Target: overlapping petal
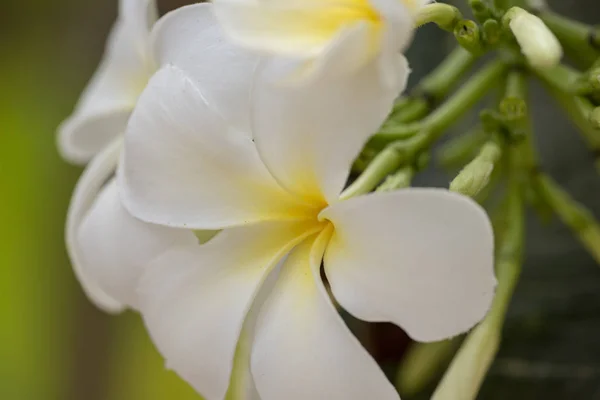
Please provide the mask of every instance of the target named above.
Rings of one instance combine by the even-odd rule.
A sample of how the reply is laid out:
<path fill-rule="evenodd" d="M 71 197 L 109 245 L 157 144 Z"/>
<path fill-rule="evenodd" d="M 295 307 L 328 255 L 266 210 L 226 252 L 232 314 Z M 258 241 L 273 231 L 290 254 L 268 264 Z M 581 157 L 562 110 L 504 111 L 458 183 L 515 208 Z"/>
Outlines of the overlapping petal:
<path fill-rule="evenodd" d="M 120 303 L 137 309 L 137 285 L 146 265 L 154 258 L 171 247 L 177 245 L 192 245 L 198 242 L 192 231 L 170 228 L 144 223 L 132 217 L 121 205 L 117 184 L 113 178 L 99 193 L 94 204 L 79 226 L 78 242 L 84 274 L 94 280 L 102 290 Z"/>
<path fill-rule="evenodd" d="M 213 4 L 203 3 L 179 8 L 164 16 L 156 25 L 152 33 L 152 39 L 154 55 L 159 65 L 174 65 L 185 71 L 201 90 L 207 102 L 230 124 L 245 133 L 249 133 L 250 91 L 253 75 L 258 62 L 257 56 L 236 46 L 226 38 L 214 15 Z"/>
<path fill-rule="evenodd" d="M 116 137 L 124 133 L 127 121 L 136 101 L 151 73 L 151 62 L 149 58 L 148 43 L 149 27 L 154 21 L 156 14 L 154 0 L 122 0 L 120 14 L 108 40 L 104 58 L 80 99 L 73 114 L 59 127 L 59 149 L 65 158 L 76 163 L 85 163 L 89 160 Z"/>
<path fill-rule="evenodd" d="M 250 137 L 232 128 L 214 111 L 203 96 L 203 92 L 183 71 L 173 66 L 166 66 L 154 76 L 140 99 L 130 122 L 126 137 L 124 162 L 121 174 L 124 204 L 133 215 L 146 221 L 171 226 L 199 229 L 217 229 L 268 220 L 301 218 L 314 214 L 314 210 L 300 203 L 276 183 L 264 166 Z"/>
<path fill-rule="evenodd" d="M 392 322 L 404 328 L 410 336 L 419 341 L 435 341 L 459 334 L 471 328 L 484 317 L 490 307 L 496 282 L 493 267 L 493 233 L 485 212 L 470 199 L 441 189 L 411 189 L 392 193 L 363 196 L 339 203 L 325 210 L 320 216 L 334 223 L 335 231 L 325 256 L 325 270 L 335 297 L 343 307 L 359 319 L 376 322 Z"/>
<path fill-rule="evenodd" d="M 174 369 L 208 400 L 222 399 L 227 389 L 237 343 L 246 315 L 261 285 L 279 260 L 294 246 L 305 237 L 315 232 L 320 226 L 313 221 L 302 223 L 271 222 L 224 230 L 203 246 L 189 246 L 171 250 L 152 262 L 143 279 L 140 291 L 141 309 L 150 333 L 170 368 Z"/>
<path fill-rule="evenodd" d="M 117 138 L 95 157 L 86 168 L 76 185 L 68 210 L 65 233 L 67 249 L 75 274 L 89 299 L 98 307 L 108 312 L 121 312 L 125 306 L 119 301 L 105 292 L 94 278 L 89 276 L 83 265 L 82 249 L 77 236 L 81 222 L 94 203 L 96 197 L 106 182 L 114 173 L 122 148 L 122 138 Z"/>
<path fill-rule="evenodd" d="M 262 51 L 291 56 L 300 56 L 313 57 L 325 50 L 335 36 L 345 27 L 364 22 L 370 23 L 373 30 L 377 30 L 377 16 L 374 11 L 369 10 L 369 3 L 365 0 L 320 0 L 252 1 L 234 0 L 217 0 L 215 4 L 215 11 L 220 22 L 227 33 L 235 40 L 246 46 Z"/>
<path fill-rule="evenodd" d="M 394 100 L 405 84 L 404 80 L 395 87 L 388 86 L 379 81 L 377 64 L 373 63 L 364 68 L 351 79 L 320 79 L 293 89 L 280 85 L 273 77 L 284 75 L 289 68 L 289 63 L 273 61 L 265 64 L 260 70 L 254 92 L 253 133 L 261 157 L 275 178 L 290 191 L 308 199 L 335 202 L 345 184 L 351 164 L 368 138 L 378 129 L 390 111 Z M 397 76 L 408 76 L 408 65 L 400 57 L 397 67 Z"/>
<path fill-rule="evenodd" d="M 275 287 L 263 307 L 257 321 L 254 346 L 251 360 L 252 372 L 261 400 L 358 400 L 371 399 L 386 400 L 399 399 L 395 391 L 375 362 L 348 329 L 332 304 L 320 278 L 320 266 L 323 253 L 331 234 L 331 229 L 325 229 L 318 238 L 312 237 L 296 247 L 283 264 Z"/>

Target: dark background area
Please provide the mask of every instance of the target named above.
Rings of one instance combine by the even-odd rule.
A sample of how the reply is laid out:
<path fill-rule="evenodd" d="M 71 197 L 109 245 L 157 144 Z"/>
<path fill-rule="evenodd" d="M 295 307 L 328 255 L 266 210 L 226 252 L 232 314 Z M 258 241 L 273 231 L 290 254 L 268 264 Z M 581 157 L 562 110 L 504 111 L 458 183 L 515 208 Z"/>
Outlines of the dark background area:
<path fill-rule="evenodd" d="M 138 317 L 132 313 L 111 317 L 95 309 L 85 298 L 71 270 L 64 247 L 64 221 L 71 191 L 81 170 L 61 161 L 55 149 L 55 128 L 67 116 L 100 59 L 106 36 L 116 16 L 117 0 L 0 0 L 0 400 L 117 400 L 200 399 L 186 384 L 164 369 L 162 360 L 151 344 Z M 480 395 L 480 399 L 600 399 L 600 269 L 563 225 L 556 221 L 543 225 L 532 214 L 528 222 L 526 265 L 507 321 L 502 349 Z M 537 84 L 532 84 L 537 145 L 542 154 L 544 168 L 574 196 L 600 217 L 600 178 L 592 167 L 592 158 L 574 128 Z M 454 44 L 454 38 L 434 27 L 421 29 L 408 55 L 413 69 L 412 84 L 438 64 Z M 393 362 L 407 343 L 399 331 L 380 326 L 369 328 L 369 346 L 381 362 Z M 600 22 L 600 4 L 597 0 L 549 1 L 556 10 L 593 24 Z M 436 171 L 426 172 L 419 181 L 430 185 L 447 185 L 452 176 Z M 158 0 L 162 13 L 191 1 Z M 467 120 L 458 124 L 453 133 L 464 131 L 476 118 L 475 111 Z"/>

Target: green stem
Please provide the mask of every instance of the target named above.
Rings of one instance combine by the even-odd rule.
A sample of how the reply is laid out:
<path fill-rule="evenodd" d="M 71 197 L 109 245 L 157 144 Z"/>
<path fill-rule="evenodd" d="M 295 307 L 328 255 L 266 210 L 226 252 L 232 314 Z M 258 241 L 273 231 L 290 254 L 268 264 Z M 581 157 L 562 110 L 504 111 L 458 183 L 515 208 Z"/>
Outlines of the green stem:
<path fill-rule="evenodd" d="M 424 96 L 416 96 L 413 98 L 409 98 L 409 101 L 402 106 L 397 108 L 392 114 L 388 121 L 387 120 L 382 129 L 383 131 L 389 126 L 394 126 L 398 124 L 404 124 L 413 122 L 422 118 L 430 111 L 433 102 Z"/>
<path fill-rule="evenodd" d="M 541 79 L 549 85 L 558 90 L 564 93 L 569 93 L 571 94 L 579 90 L 574 86 L 579 86 L 583 75 L 578 71 L 563 64 L 560 64 L 550 68 L 533 69 L 534 73 Z"/>
<path fill-rule="evenodd" d="M 499 348 L 502 327 L 505 319 L 506 313 L 519 278 L 521 267 L 524 236 L 524 210 L 522 197 L 515 167 L 511 166 L 509 170 L 509 187 L 504 217 L 500 219 L 506 224 L 503 228 L 506 232 L 499 244 L 496 257 L 496 272 L 498 284 L 491 308 L 484 320 L 473 330 L 469 333 L 438 386 L 431 399 L 440 400 L 475 399 Z M 511 153 L 510 159 L 514 158 Z"/>
<path fill-rule="evenodd" d="M 585 98 L 575 96 L 567 95 L 548 85 L 546 86 L 552 96 L 567 114 L 571 120 L 577 127 L 578 132 L 580 133 L 595 157 L 595 164 L 598 171 L 600 174 L 600 131 L 596 130 L 591 123 L 590 118 L 594 110 L 592 104 Z"/>
<path fill-rule="evenodd" d="M 446 168 L 455 168 L 466 164 L 473 158 L 477 149 L 485 143 L 486 135 L 480 127 L 478 127 L 450 141 L 441 148 L 439 152 L 438 159 L 439 164 Z"/>
<path fill-rule="evenodd" d="M 415 157 L 425 146 L 427 139 L 427 135 L 418 135 L 407 140 L 401 140 L 391 143 L 380 152 L 367 167 L 359 177 L 340 195 L 340 199 L 345 200 L 355 196 L 365 194 L 370 192 L 378 186 L 380 182 L 403 165 L 413 161 Z"/>
<path fill-rule="evenodd" d="M 507 65 L 501 61 L 494 61 L 479 71 L 450 98 L 421 122 L 405 125 L 391 126 L 374 136 L 371 140 L 370 144 L 376 147 L 400 139 L 410 138 L 420 132 L 427 132 L 430 143 L 436 140 L 449 127 L 461 117 L 494 87 L 501 81 L 501 78 L 507 69 Z"/>
<path fill-rule="evenodd" d="M 510 6 L 510 2 L 507 0 L 494 0 L 493 5 L 494 3 L 494 8 L 499 12 L 501 13 L 507 10 Z"/>
<path fill-rule="evenodd" d="M 435 102 L 442 100 L 456 84 L 459 79 L 468 71 L 472 68 L 477 58 L 461 47 L 456 47 L 436 69 L 432 73 L 425 77 L 417 87 L 415 92 L 425 97 L 430 98 Z"/>
<path fill-rule="evenodd" d="M 445 98 L 458 81 L 474 64 L 476 58 L 461 47 L 458 47 L 447 56 L 445 60 L 420 82 L 409 97 L 404 97 L 397 102 L 387 126 L 400 123 L 408 123 L 420 119 L 428 113 L 432 107 L 436 105 Z"/>
<path fill-rule="evenodd" d="M 395 173 L 388 176 L 383 183 L 378 186 L 376 190 L 378 192 L 387 192 L 409 187 L 414 176 L 417 170 L 412 166 L 406 166 Z"/>
<path fill-rule="evenodd" d="M 572 20 L 561 15 L 546 10 L 539 12 L 539 16 L 558 38 L 570 57 L 578 63 L 580 67 L 587 68 L 591 66 L 600 55 L 600 45 L 598 31 L 587 25 L 578 21 Z"/>
<path fill-rule="evenodd" d="M 460 344 L 463 336 L 458 336 L 451 339 L 438 342 L 426 343 L 413 343 L 404 357 L 401 363 L 396 376 L 396 386 L 401 395 L 411 397 L 418 393 L 434 380 L 436 376 L 442 372 L 444 366 L 448 363 Z"/>
<path fill-rule="evenodd" d="M 372 190 L 391 172 L 395 170 L 406 161 L 405 155 L 397 151 L 393 146 L 389 146 L 376 156 L 359 177 L 340 195 L 340 199 L 345 200 L 355 196 L 368 193 Z"/>
<path fill-rule="evenodd" d="M 551 178 L 543 174 L 539 174 L 535 180 L 536 188 L 540 194 L 564 223 L 571 229 L 592 257 L 600 264 L 600 225 L 591 212 L 581 204 L 576 201 Z"/>

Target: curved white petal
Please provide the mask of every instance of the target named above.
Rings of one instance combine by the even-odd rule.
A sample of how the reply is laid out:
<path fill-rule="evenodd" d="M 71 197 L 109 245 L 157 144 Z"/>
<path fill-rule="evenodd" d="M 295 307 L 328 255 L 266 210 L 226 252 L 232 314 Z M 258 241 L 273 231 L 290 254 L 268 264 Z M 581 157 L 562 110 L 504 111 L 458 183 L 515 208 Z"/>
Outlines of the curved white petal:
<path fill-rule="evenodd" d="M 378 63 L 374 62 L 368 64 L 357 73 L 348 77 L 324 77 L 292 89 L 281 85 L 273 77 L 285 75 L 289 69 L 289 63 L 271 61 L 261 68 L 254 93 L 253 132 L 261 158 L 275 177 L 289 190 L 307 198 L 324 198 L 329 202 L 335 202 L 345 184 L 351 164 L 368 138 L 377 130 L 389 113 L 394 100 L 403 88 L 404 80 L 398 81 L 396 88 L 385 85 L 379 78 Z M 408 73 L 407 64 L 398 59 L 396 75 L 405 77 Z"/>
<path fill-rule="evenodd" d="M 124 310 L 124 305 L 105 292 L 93 278 L 89 276 L 83 267 L 82 252 L 77 236 L 81 222 L 93 204 L 102 187 L 114 172 L 120 156 L 122 147 L 122 139 L 117 138 L 90 162 L 77 183 L 72 197 L 67 215 L 65 236 L 67 249 L 75 274 L 89 299 L 97 306 L 105 311 L 115 313 Z"/>
<path fill-rule="evenodd" d="M 278 186 L 259 159 L 252 139 L 228 126 L 226 122 L 214 112 L 204 98 L 202 92 L 184 72 L 173 66 L 166 66 L 154 76 L 141 97 L 129 125 L 125 143 L 124 163 L 120 173 L 124 204 L 133 215 L 146 221 L 171 226 L 198 229 L 220 229 L 230 226 L 243 225 L 258 221 L 304 217 L 307 212 L 306 207 L 300 206 L 294 198 Z"/>
<path fill-rule="evenodd" d="M 249 120 L 251 79 L 258 63 L 258 57 L 236 46 L 225 37 L 213 14 L 213 5 L 209 3 L 202 3 L 179 8 L 163 17 L 156 25 L 151 36 L 155 57 L 160 65 L 174 65 L 185 71 L 201 90 L 208 103 L 231 125 L 249 134 Z"/>
<path fill-rule="evenodd" d="M 142 279 L 140 290 L 141 311 L 153 340 L 167 361 L 168 367 L 176 371 L 208 400 L 222 399 L 228 387 L 237 342 L 247 313 L 260 287 L 268 274 L 283 256 L 298 242 L 315 231 L 314 220 L 303 223 L 265 223 L 224 230 L 212 240 L 201 246 L 189 246 L 171 250 L 153 261 Z"/>
<path fill-rule="evenodd" d="M 320 216 L 334 223 L 335 232 L 325 255 L 325 270 L 335 297 L 343 307 L 358 318 L 373 322 L 392 322 L 405 329 L 410 336 L 419 341 L 436 341 L 462 333 L 471 328 L 485 316 L 491 304 L 496 283 L 493 262 L 493 232 L 485 211 L 470 199 L 441 189 L 407 189 L 391 193 L 362 196 L 339 203 L 324 211 Z"/>
<path fill-rule="evenodd" d="M 145 223 L 134 218 L 122 207 L 116 182 L 113 178 L 102 190 L 79 228 L 78 241 L 82 263 L 82 268 L 86 276 L 93 278 L 104 291 L 121 303 L 133 308 L 137 308 L 137 285 L 146 265 L 155 257 L 176 245 L 192 245 L 198 242 L 192 231 L 169 228 Z"/>
<path fill-rule="evenodd" d="M 369 21 L 369 6 L 367 1 L 340 0 L 332 1 L 323 0 L 313 1 L 307 0 L 263 1 L 218 0 L 214 2 L 216 15 L 224 30 L 235 41 L 250 48 L 274 54 L 298 57 L 316 56 L 326 48 L 339 31 L 350 25 L 364 21 L 370 23 L 372 29 L 376 29 L 376 21 Z"/>
<path fill-rule="evenodd" d="M 254 346 L 251 358 L 251 367 L 257 388 L 262 400 L 363 400 L 367 399 L 388 400 L 399 400 L 397 394 L 375 362 L 348 329 L 332 304 L 320 278 L 320 266 L 323 253 L 332 231 L 328 228 L 316 239 L 312 237 L 296 247 L 284 263 L 272 293 L 262 308 L 257 321 Z"/>
<path fill-rule="evenodd" d="M 148 43 L 149 27 L 153 22 L 152 17 L 156 14 L 154 1 L 146 0 L 122 0 L 119 17 L 108 39 L 105 53 L 98 69 L 83 93 L 73 113 L 59 128 L 58 143 L 61 154 L 70 161 L 77 163 L 86 163 L 114 138 L 124 133 L 127 121 L 138 97 L 145 85 L 151 73 L 151 64 Z"/>
<path fill-rule="evenodd" d="M 158 12 L 156 0 L 119 0 L 119 14 L 120 18 L 126 20 L 131 27 L 132 33 L 136 33 L 140 43 L 146 41 L 148 37 L 148 33 L 158 18 Z"/>

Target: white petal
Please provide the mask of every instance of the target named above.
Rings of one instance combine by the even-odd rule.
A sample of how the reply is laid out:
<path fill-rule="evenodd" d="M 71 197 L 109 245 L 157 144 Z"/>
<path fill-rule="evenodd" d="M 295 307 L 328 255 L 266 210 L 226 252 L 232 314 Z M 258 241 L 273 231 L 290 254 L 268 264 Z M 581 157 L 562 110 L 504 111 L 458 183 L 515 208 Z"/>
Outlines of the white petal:
<path fill-rule="evenodd" d="M 400 399 L 375 362 L 347 328 L 331 302 L 320 278 L 320 265 L 324 249 L 332 232 L 328 228 L 315 241 L 314 237 L 297 246 L 284 263 L 273 292 L 264 305 L 257 322 L 254 345 L 251 362 L 255 383 L 262 400 L 363 400 L 367 399 L 388 400 Z"/>
<path fill-rule="evenodd" d="M 218 0 L 214 2 L 216 15 L 227 34 L 243 45 L 251 48 L 276 54 L 292 56 L 315 56 L 324 50 L 339 31 L 348 25 L 366 20 L 366 10 L 354 9 L 350 2 L 344 0 L 330 1 L 297 1 L 293 0 L 279 1 L 258 1 Z"/>
<path fill-rule="evenodd" d="M 67 215 L 66 228 L 65 232 L 67 249 L 75 274 L 89 299 L 98 307 L 108 312 L 119 312 L 123 310 L 124 305 L 105 292 L 93 278 L 89 276 L 83 267 L 83 263 L 81 251 L 77 236 L 81 222 L 92 205 L 102 187 L 114 172 L 121 152 L 122 140 L 117 138 L 91 161 L 83 173 L 75 187 Z"/>
<path fill-rule="evenodd" d="M 98 69 L 82 95 L 73 113 L 59 128 L 58 142 L 60 151 L 65 158 L 76 163 L 86 163 L 113 139 L 124 133 L 127 121 L 138 97 L 145 85 L 151 73 L 148 47 L 149 25 L 154 21 L 148 20 L 156 13 L 153 0 L 123 0 L 121 4 L 121 13 L 109 37 L 104 57 Z"/>
<path fill-rule="evenodd" d="M 406 330 L 409 335 L 418 341 L 436 341 L 462 333 L 471 328 L 485 316 L 491 304 L 496 283 L 493 266 L 493 234 L 488 217 L 478 205 L 468 198 L 440 189 L 408 189 L 391 193 L 368 195 L 336 204 L 322 213 L 320 217 L 331 220 L 335 227 L 335 233 L 325 255 L 325 270 L 335 297 L 345 309 L 358 318 L 373 322 L 392 322 Z"/>
<path fill-rule="evenodd" d="M 373 59 L 377 50 L 374 46 L 375 39 L 369 32 L 369 27 L 367 23 L 359 22 L 341 30 L 317 58 L 308 60 L 302 59 L 296 62 L 291 62 L 289 75 L 280 80 L 282 86 L 302 86 L 321 79 L 353 79 L 352 75 L 359 70 L 369 61 Z"/>
<path fill-rule="evenodd" d="M 191 231 L 170 228 L 144 223 L 134 218 L 122 207 L 116 182 L 114 178 L 101 192 L 79 228 L 78 243 L 82 260 L 82 267 L 86 276 L 92 277 L 103 290 L 121 303 L 137 309 L 137 287 L 139 279 L 146 265 L 159 254 L 176 245 L 195 244 L 197 240 Z"/>
<path fill-rule="evenodd" d="M 351 164 L 368 138 L 377 130 L 389 113 L 394 100 L 403 88 L 399 80 L 397 88 L 384 85 L 379 78 L 378 63 L 371 62 L 356 74 L 346 78 L 317 79 L 306 85 L 292 89 L 272 81 L 274 76 L 281 76 L 281 71 L 290 67 L 274 61 L 266 65 L 262 70 L 255 88 L 254 135 L 261 157 L 274 176 L 291 191 L 308 198 L 324 198 L 331 202 L 336 201 L 346 181 Z M 397 76 L 408 75 L 407 66 L 398 59 Z"/>
<path fill-rule="evenodd" d="M 133 215 L 146 221 L 171 226 L 199 229 L 217 229 L 266 220 L 298 218 L 306 215 L 306 207 L 300 207 L 294 198 L 278 186 L 259 159 L 252 139 L 234 130 L 211 109 L 211 105 L 206 103 L 201 91 L 180 69 L 167 65 L 153 77 L 148 88 L 141 97 L 129 125 L 126 137 L 124 164 L 120 175 L 124 204 Z"/>
<path fill-rule="evenodd" d="M 131 27 L 136 31 L 141 42 L 147 40 L 148 33 L 158 18 L 158 11 L 156 3 L 156 0 L 119 0 L 119 16 L 123 19 L 127 20 Z"/>
<path fill-rule="evenodd" d="M 167 361 L 167 365 L 178 373 L 208 400 L 222 399 L 228 387 L 236 346 L 246 315 L 259 288 L 268 274 L 277 263 L 298 241 L 315 232 L 315 223 L 265 223 L 224 230 L 205 245 L 183 247 L 169 251 L 155 260 L 145 274 L 140 290 L 141 310 L 153 340 Z"/>
<path fill-rule="evenodd" d="M 213 5 L 209 3 L 202 3 L 179 8 L 163 17 L 157 24 L 152 33 L 152 39 L 155 56 L 160 65 L 172 64 L 184 70 L 202 91 L 204 97 L 222 117 L 235 127 L 249 133 L 249 120 L 251 79 L 258 63 L 258 57 L 237 47 L 226 38 L 213 13 Z"/>

